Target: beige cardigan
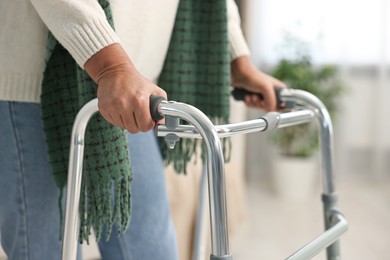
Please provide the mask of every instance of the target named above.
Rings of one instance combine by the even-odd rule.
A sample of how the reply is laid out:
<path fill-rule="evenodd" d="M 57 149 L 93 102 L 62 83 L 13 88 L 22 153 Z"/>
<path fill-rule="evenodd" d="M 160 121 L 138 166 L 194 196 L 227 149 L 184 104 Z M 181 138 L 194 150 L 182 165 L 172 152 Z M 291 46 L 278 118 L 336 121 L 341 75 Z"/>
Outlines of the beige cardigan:
<path fill-rule="evenodd" d="M 39 102 L 45 61 L 46 43 L 49 29 L 59 41 L 70 53 L 76 61 L 82 67 L 89 58 L 101 49 L 111 44 L 120 42 L 139 71 L 147 78 L 153 81 L 157 79 L 162 68 L 174 22 L 176 12 L 179 0 L 110 0 L 115 26 L 115 33 L 107 22 L 103 10 L 95 0 L 12 0 L 0 2 L 0 100 L 6 100 L 30 102 Z M 228 24 L 231 58 L 250 54 L 244 39 L 240 27 L 240 20 L 237 9 L 233 0 L 228 0 Z"/>

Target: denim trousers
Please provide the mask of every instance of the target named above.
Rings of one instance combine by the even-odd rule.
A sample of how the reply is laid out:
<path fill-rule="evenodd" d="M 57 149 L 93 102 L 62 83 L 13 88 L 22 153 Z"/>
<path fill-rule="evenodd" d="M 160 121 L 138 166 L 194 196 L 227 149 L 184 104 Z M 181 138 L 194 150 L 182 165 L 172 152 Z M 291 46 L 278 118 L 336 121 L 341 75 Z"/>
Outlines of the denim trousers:
<path fill-rule="evenodd" d="M 54 182 L 49 163 L 39 104 L 19 102 L 0 101 L 0 218 L 1 244 L 9 260 L 28 260 L 61 259 L 61 242 L 59 238 L 60 226 L 58 203 L 58 197 L 59 191 Z M 110 240 L 106 242 L 104 236 L 98 244 L 102 259 L 117 260 L 149 260 L 153 259 L 166 260 L 173 260 L 178 259 L 175 232 L 170 214 L 161 156 L 154 136 L 152 132 L 136 134 L 128 134 L 129 146 L 133 172 L 132 195 L 132 216 L 130 226 L 119 238 L 113 230 Z"/>

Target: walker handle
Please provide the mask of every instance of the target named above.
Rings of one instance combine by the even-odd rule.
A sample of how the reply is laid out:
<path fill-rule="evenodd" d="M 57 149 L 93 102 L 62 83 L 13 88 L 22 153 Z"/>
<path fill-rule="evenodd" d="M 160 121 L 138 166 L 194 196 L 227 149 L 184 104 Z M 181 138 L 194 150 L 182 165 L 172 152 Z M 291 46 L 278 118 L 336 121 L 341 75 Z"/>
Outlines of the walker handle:
<path fill-rule="evenodd" d="M 263 94 L 259 93 L 252 92 L 244 89 L 238 88 L 234 88 L 231 92 L 235 100 L 239 101 L 243 101 L 246 94 L 247 95 L 257 94 L 260 99 L 260 100 L 264 100 L 264 98 Z M 283 101 L 281 97 L 281 91 L 284 89 L 281 87 L 274 87 L 275 92 L 277 101 L 277 105 L 278 109 L 286 108 L 287 103 L 286 105 Z"/>
<path fill-rule="evenodd" d="M 166 101 L 166 99 L 164 97 L 156 95 L 151 95 L 150 98 L 150 112 L 151 116 L 154 121 L 158 121 L 164 118 L 164 116 L 159 110 L 159 106 L 161 102 L 162 101 Z"/>

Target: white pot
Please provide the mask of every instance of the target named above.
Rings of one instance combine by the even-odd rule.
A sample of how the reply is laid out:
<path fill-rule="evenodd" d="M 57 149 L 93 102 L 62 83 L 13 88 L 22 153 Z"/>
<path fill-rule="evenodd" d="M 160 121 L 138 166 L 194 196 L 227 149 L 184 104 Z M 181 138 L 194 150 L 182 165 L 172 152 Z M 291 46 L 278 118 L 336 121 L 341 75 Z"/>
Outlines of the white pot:
<path fill-rule="evenodd" d="M 272 179 L 273 179 L 274 189 L 277 195 L 283 198 L 294 199 L 303 199 L 313 195 L 317 181 L 320 176 L 318 167 L 317 158 L 314 156 L 307 158 L 280 156 L 274 157 Z"/>

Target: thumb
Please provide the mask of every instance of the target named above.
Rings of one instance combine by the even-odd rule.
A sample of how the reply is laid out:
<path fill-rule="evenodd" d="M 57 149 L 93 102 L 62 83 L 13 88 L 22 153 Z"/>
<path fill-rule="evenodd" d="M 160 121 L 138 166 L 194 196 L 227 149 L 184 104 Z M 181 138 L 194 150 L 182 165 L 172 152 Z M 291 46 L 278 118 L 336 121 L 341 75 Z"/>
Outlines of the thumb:
<path fill-rule="evenodd" d="M 265 110 L 268 111 L 276 111 L 277 109 L 276 95 L 275 92 L 273 85 L 270 84 L 269 86 L 267 83 L 266 88 L 263 89 L 263 93 L 265 104 Z"/>

